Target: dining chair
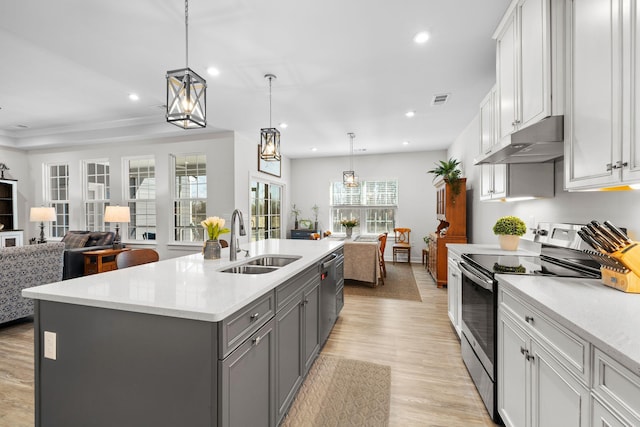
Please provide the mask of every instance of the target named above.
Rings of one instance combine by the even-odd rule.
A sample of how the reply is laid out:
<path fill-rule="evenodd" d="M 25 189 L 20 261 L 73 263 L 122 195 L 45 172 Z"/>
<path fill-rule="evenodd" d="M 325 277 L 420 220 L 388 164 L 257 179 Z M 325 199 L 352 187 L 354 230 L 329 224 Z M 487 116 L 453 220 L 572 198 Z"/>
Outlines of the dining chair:
<path fill-rule="evenodd" d="M 411 248 L 410 240 L 410 236 L 411 228 L 394 228 L 395 238 L 395 242 L 393 246 L 393 263 L 395 264 L 398 254 L 405 253 L 407 254 L 407 262 L 411 262 L 410 258 Z"/>
<path fill-rule="evenodd" d="M 120 252 L 116 257 L 116 264 L 118 269 L 120 269 L 143 264 L 155 262 L 159 260 L 159 255 L 154 249 L 146 249 L 127 250 L 129 251 Z"/>
<path fill-rule="evenodd" d="M 380 269 L 382 276 L 382 277 L 386 277 L 386 264 L 385 266 L 384 256 L 388 232 L 384 232 L 386 233 L 383 233 L 378 236 L 379 246 L 379 259 Z M 381 283 L 384 284 L 384 281 Z"/>
<path fill-rule="evenodd" d="M 219 239 L 219 241 L 221 248 L 225 248 L 229 246 L 229 244 L 226 240 L 222 239 Z"/>

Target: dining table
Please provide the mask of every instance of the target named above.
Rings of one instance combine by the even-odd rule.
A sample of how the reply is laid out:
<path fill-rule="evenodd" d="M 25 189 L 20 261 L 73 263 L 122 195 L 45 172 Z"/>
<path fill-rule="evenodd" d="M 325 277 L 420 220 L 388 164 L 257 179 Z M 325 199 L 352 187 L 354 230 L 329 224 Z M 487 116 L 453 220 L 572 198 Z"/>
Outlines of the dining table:
<path fill-rule="evenodd" d="M 377 286 L 381 277 L 381 273 L 379 260 L 380 256 L 379 245 L 379 235 L 358 235 L 351 238 L 334 236 L 328 237 L 330 239 L 340 240 L 344 241 L 344 278 L 352 280 L 370 283 L 373 287 Z"/>

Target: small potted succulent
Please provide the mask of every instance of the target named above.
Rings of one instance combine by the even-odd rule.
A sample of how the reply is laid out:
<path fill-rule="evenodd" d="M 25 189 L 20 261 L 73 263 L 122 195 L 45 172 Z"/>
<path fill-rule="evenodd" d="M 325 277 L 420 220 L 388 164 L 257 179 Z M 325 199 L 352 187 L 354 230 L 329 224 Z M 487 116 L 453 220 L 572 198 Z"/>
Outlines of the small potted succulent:
<path fill-rule="evenodd" d="M 505 216 L 500 218 L 499 218 L 493 227 L 494 234 L 498 235 L 500 246 L 503 250 L 510 250 L 515 251 L 518 247 L 520 237 L 526 233 L 526 224 L 520 218 L 513 216 Z"/>

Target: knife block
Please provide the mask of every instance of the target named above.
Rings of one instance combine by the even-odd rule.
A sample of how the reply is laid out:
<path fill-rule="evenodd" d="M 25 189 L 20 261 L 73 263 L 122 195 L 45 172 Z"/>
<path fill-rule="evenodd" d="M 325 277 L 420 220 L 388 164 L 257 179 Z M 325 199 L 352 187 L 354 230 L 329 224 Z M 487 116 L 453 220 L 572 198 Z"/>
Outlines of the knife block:
<path fill-rule="evenodd" d="M 634 273 L 640 276 L 640 245 L 636 242 L 630 242 L 632 243 L 625 248 L 609 254 L 612 257 L 616 259 Z"/>
<path fill-rule="evenodd" d="M 602 283 L 610 287 L 629 293 L 640 293 L 640 278 L 633 271 L 621 272 L 613 270 L 603 266 L 600 270 L 602 275 Z"/>

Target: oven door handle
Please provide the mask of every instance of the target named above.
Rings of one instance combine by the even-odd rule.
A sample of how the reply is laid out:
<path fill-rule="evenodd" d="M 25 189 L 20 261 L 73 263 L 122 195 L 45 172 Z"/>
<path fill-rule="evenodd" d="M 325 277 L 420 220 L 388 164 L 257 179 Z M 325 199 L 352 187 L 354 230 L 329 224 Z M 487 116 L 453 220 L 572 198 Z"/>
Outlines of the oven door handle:
<path fill-rule="evenodd" d="M 459 266 L 463 273 L 467 278 L 475 283 L 481 287 L 490 291 L 493 291 L 494 280 L 485 277 L 487 276 L 476 269 L 467 264 L 463 262 L 459 262 Z"/>

